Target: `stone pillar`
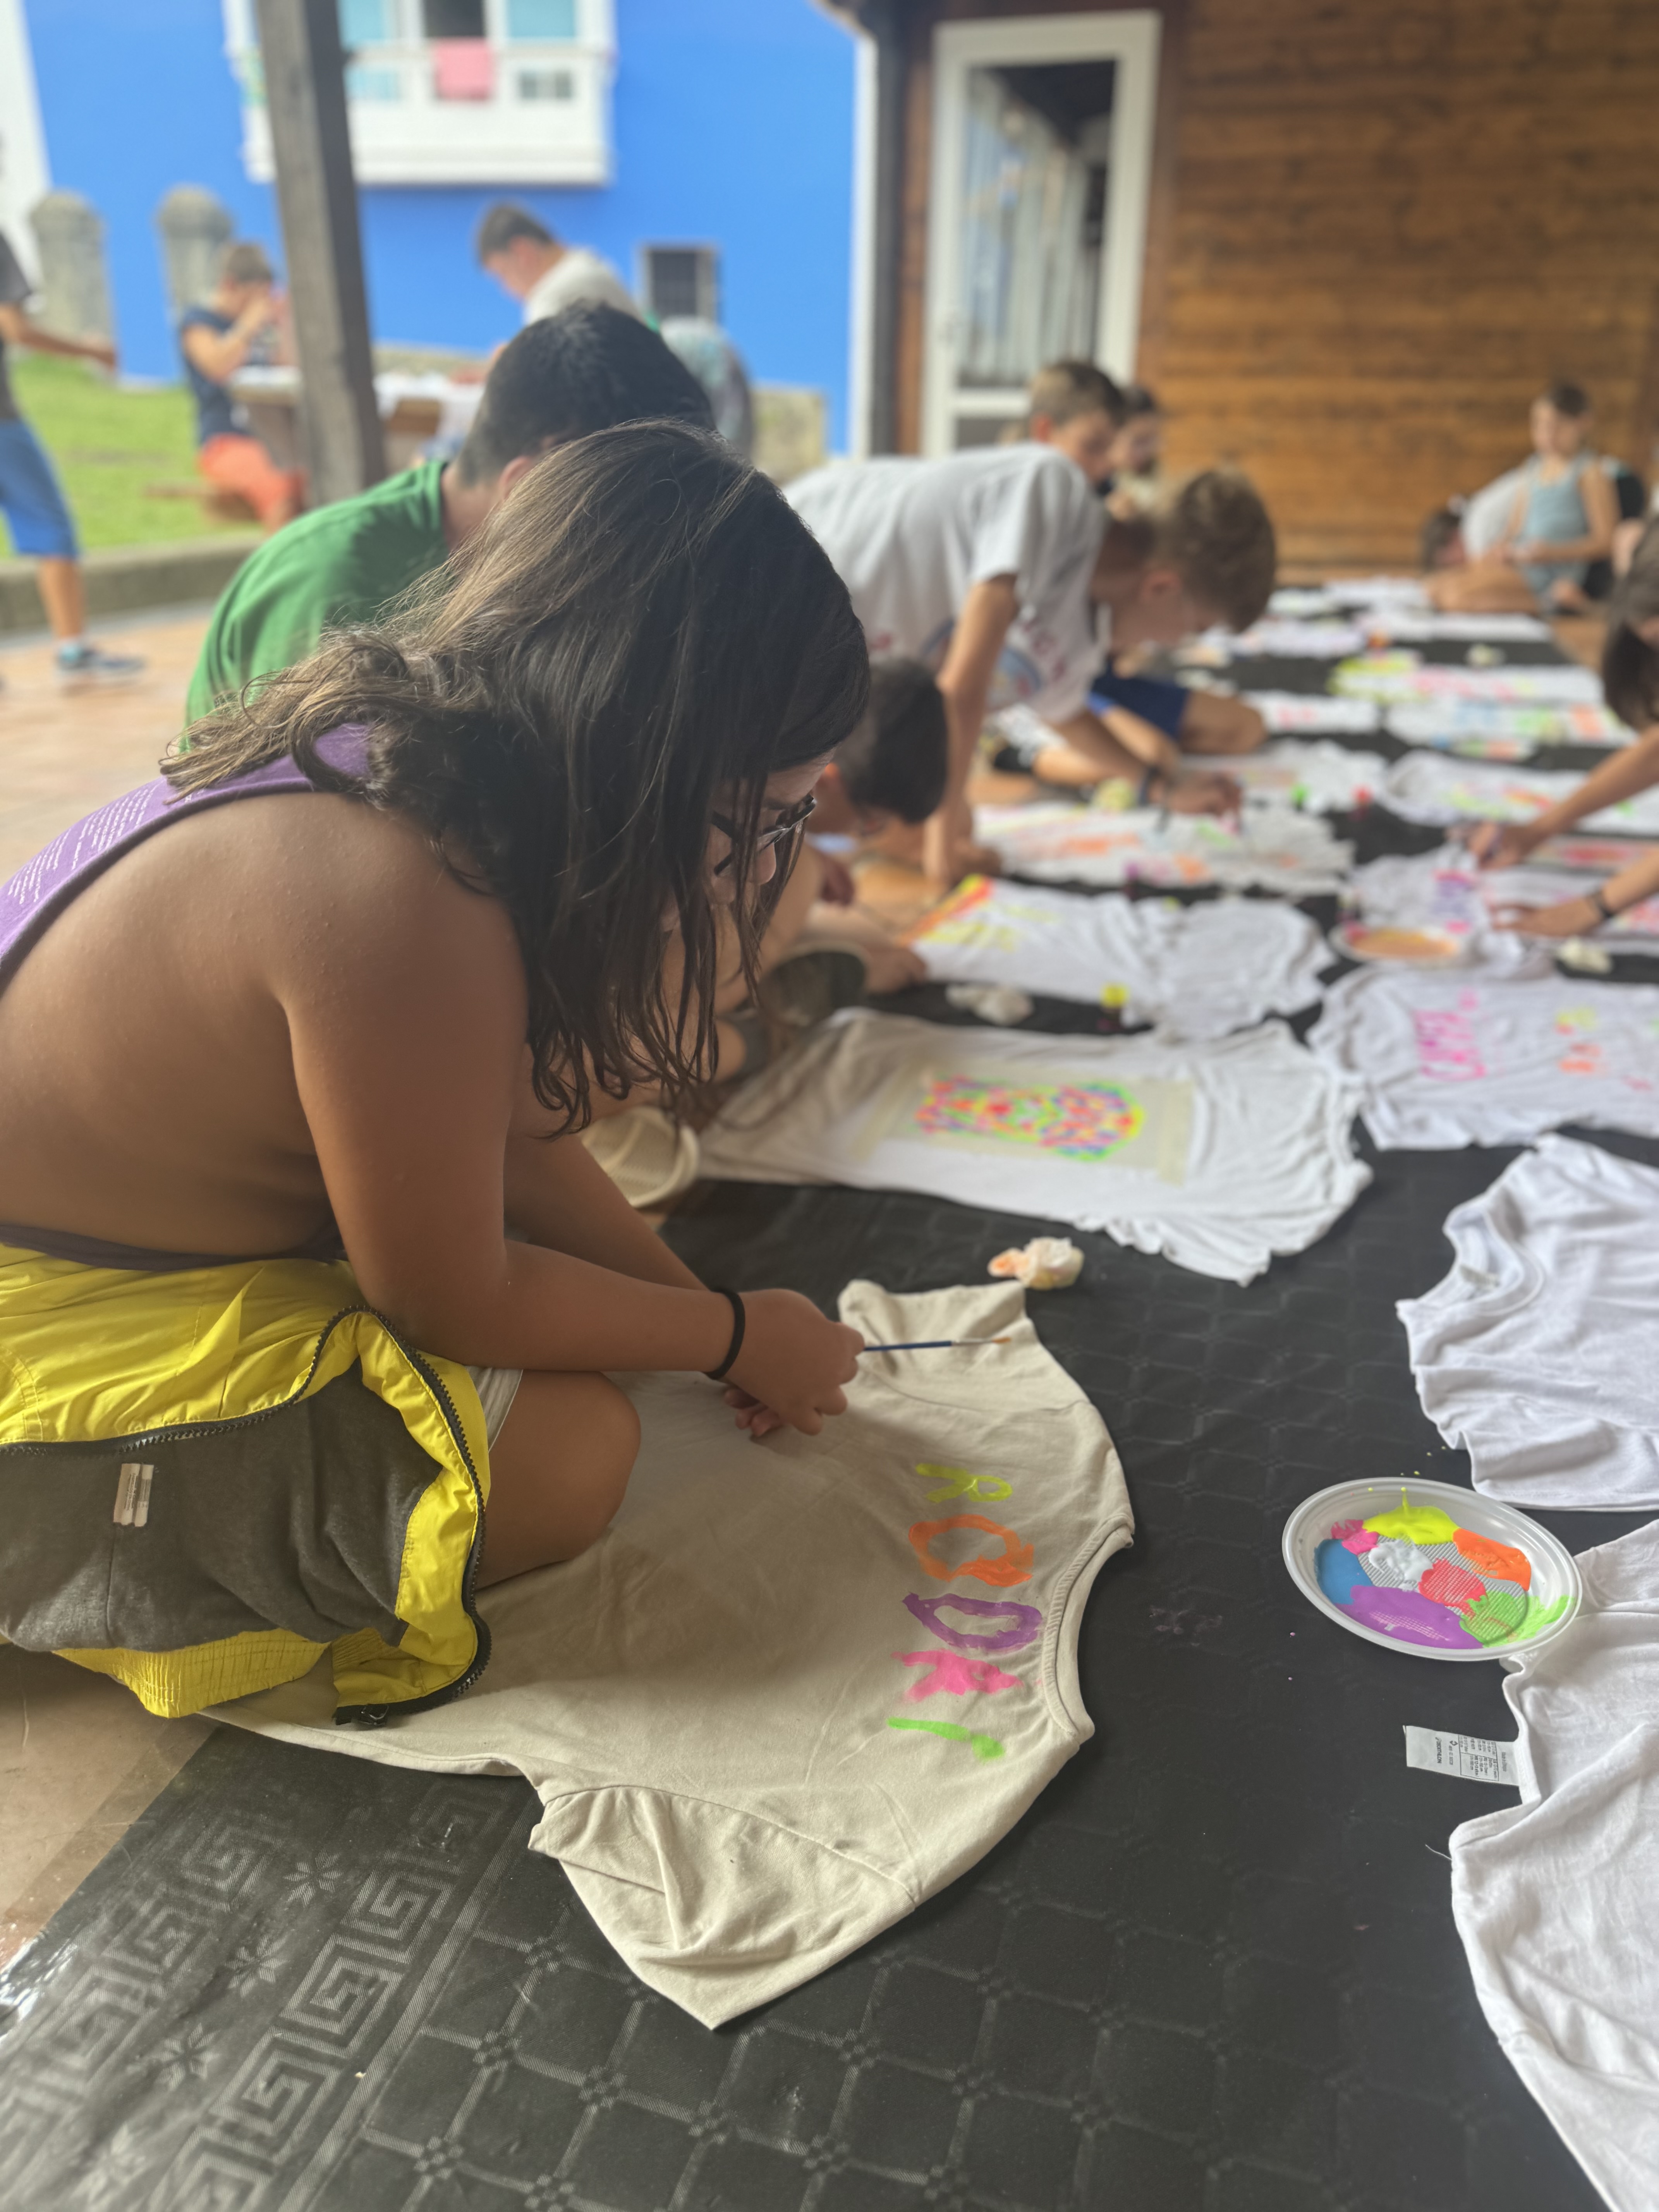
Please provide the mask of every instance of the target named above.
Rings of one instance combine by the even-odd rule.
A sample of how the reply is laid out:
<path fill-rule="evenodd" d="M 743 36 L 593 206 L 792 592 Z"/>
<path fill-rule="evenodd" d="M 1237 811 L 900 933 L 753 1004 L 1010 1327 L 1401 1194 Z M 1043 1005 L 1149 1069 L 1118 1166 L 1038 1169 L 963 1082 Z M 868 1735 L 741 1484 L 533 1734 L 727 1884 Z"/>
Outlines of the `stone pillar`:
<path fill-rule="evenodd" d="M 171 319 L 175 324 L 186 307 L 204 302 L 216 285 L 220 256 L 234 233 L 232 216 L 216 195 L 204 187 L 181 184 L 171 189 L 160 202 L 155 218 L 160 237 Z"/>
<path fill-rule="evenodd" d="M 36 239 L 40 273 L 40 322 L 56 333 L 67 337 L 112 338 L 114 329 L 104 254 L 102 220 L 92 204 L 80 194 L 66 190 L 53 190 L 36 203 L 28 217 Z"/>

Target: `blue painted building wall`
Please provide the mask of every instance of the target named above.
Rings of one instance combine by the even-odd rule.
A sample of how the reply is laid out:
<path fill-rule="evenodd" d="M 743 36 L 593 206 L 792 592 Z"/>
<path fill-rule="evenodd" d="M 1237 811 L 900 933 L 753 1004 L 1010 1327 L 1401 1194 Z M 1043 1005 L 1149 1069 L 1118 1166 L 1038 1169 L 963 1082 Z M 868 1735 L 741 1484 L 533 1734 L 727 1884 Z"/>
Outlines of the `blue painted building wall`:
<path fill-rule="evenodd" d="M 720 249 L 722 316 L 758 381 L 815 386 L 830 396 L 832 444 L 844 443 L 852 234 L 854 55 L 851 40 L 807 0 L 616 0 L 618 58 L 614 91 L 614 182 L 607 187 L 372 186 L 360 195 L 371 316 L 377 338 L 484 350 L 518 327 L 518 308 L 472 262 L 471 236 L 482 208 L 504 196 L 532 207 L 559 235 L 603 252 L 634 283 L 641 244 L 713 244 Z M 248 180 L 241 164 L 240 98 L 226 58 L 219 0 L 26 0 L 52 183 L 82 192 L 103 214 L 123 368 L 137 375 L 176 374 L 154 213 L 165 191 L 180 182 L 205 185 L 224 200 L 242 232 L 281 252 L 274 192 Z"/>

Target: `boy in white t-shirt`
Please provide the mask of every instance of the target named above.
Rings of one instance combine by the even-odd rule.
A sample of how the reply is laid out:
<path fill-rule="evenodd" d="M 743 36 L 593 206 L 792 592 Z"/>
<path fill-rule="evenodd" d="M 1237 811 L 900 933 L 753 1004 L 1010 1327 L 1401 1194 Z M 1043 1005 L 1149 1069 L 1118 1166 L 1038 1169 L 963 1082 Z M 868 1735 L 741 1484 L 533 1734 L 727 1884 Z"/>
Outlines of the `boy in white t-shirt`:
<path fill-rule="evenodd" d="M 1143 724 L 1125 724 L 1122 743 L 1087 706 L 1089 689 L 1107 648 L 1171 642 L 1219 621 L 1243 629 L 1258 617 L 1272 589 L 1277 556 L 1272 525 L 1258 496 L 1243 477 L 1219 470 L 1201 474 L 1154 514 L 1126 520 L 1108 516 L 1085 474 L 1054 447 L 1028 443 L 975 449 L 934 460 L 892 457 L 819 469 L 792 483 L 786 495 L 824 547 L 848 588 L 873 653 L 904 653 L 936 668 L 950 722 L 951 763 L 945 802 L 928 824 L 925 863 L 934 881 L 947 884 L 986 857 L 974 854 L 965 786 L 986 714 L 1017 702 L 1029 706 L 1108 775 L 1138 781 L 1144 796 L 1180 811 L 1224 811 L 1238 803 L 1237 787 L 1226 776 L 1189 769 L 1176 744 Z"/>

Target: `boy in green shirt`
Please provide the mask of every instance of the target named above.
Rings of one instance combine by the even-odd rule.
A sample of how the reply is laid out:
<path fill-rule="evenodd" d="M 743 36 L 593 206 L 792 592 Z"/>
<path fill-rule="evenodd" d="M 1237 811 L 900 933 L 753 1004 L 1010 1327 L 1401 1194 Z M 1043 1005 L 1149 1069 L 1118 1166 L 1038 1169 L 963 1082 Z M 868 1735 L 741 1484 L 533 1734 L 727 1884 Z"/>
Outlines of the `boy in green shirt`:
<path fill-rule="evenodd" d="M 361 494 L 317 510 L 289 524 L 254 551 L 219 599 L 187 694 L 186 719 L 192 723 L 250 682 L 307 659 L 325 629 L 369 622 L 472 535 L 541 456 L 554 447 L 625 422 L 665 417 L 712 428 L 708 402 L 702 388 L 653 330 L 606 305 L 584 302 L 527 327 L 501 351 L 490 372 L 477 416 L 454 460 L 422 464 Z"/>

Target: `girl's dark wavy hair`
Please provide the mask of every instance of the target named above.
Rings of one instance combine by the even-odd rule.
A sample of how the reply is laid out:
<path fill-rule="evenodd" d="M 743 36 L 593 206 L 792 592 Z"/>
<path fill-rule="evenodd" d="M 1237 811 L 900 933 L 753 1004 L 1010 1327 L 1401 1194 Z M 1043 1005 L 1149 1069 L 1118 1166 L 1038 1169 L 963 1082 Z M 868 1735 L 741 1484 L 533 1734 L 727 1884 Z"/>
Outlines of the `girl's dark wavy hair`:
<path fill-rule="evenodd" d="M 537 1097 L 570 1128 L 586 1123 L 593 1088 L 613 1096 L 654 1080 L 677 1102 L 705 1080 L 711 1060 L 718 931 L 706 860 L 712 812 L 732 820 L 738 956 L 752 986 L 760 932 L 771 900 L 754 883 L 754 848 L 768 777 L 829 755 L 864 714 L 869 670 L 863 634 L 831 563 L 775 487 L 713 434 L 659 421 L 609 428 L 556 449 L 529 472 L 485 526 L 386 623 L 328 636 L 314 656 L 196 725 L 162 769 L 175 790 L 192 792 L 289 755 L 321 790 L 354 794 L 418 822 L 458 880 L 500 901 L 514 921 L 528 983 L 528 1035 Z M 317 756 L 319 738 L 353 722 L 368 726 L 368 766 L 361 779 L 329 768 Z M 677 985 L 665 975 L 674 922 L 684 952 Z"/>
<path fill-rule="evenodd" d="M 1608 623 L 1602 656 L 1602 676 L 1606 699 L 1612 710 L 1631 727 L 1640 730 L 1659 724 L 1659 651 L 1642 640 L 1634 625 L 1659 617 L 1659 520 L 1650 523 L 1637 543 L 1627 572 L 1615 586 L 1608 610 Z"/>

